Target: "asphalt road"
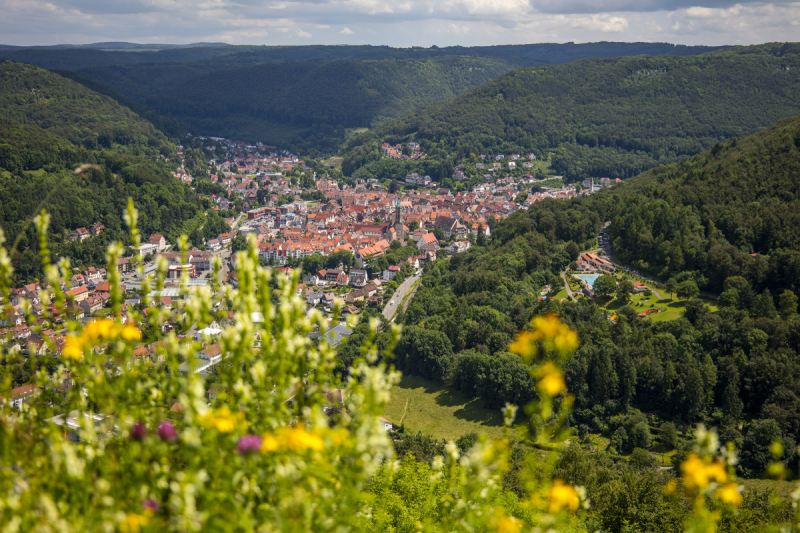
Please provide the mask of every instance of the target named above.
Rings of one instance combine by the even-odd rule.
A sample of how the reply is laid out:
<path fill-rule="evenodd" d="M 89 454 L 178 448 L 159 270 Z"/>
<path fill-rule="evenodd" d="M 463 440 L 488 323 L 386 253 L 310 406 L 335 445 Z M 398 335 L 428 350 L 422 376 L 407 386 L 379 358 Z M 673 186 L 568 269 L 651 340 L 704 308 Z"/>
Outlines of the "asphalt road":
<path fill-rule="evenodd" d="M 403 281 L 384 308 L 383 313 L 384 318 L 389 322 L 393 321 L 399 311 L 404 299 L 412 289 L 414 285 L 420 278 L 422 274 L 416 274 Z"/>

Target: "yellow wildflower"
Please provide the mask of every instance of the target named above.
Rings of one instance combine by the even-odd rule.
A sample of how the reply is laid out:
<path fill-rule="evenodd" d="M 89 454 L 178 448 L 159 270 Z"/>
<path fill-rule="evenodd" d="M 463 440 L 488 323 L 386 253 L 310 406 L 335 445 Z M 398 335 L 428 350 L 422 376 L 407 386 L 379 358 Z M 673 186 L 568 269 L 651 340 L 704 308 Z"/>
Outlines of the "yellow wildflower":
<path fill-rule="evenodd" d="M 509 351 L 525 358 L 531 357 L 535 352 L 535 347 L 534 343 L 536 340 L 531 332 L 525 331 L 519 333 L 516 339 L 509 346 Z"/>
<path fill-rule="evenodd" d="M 702 460 L 696 453 L 690 453 L 681 466 L 684 482 L 687 488 L 691 490 L 704 490 L 711 482 L 722 483 L 727 482 L 727 473 L 723 464 L 718 461 L 712 463 Z"/>
<path fill-rule="evenodd" d="M 580 498 L 577 490 L 571 485 L 566 484 L 560 480 L 555 480 L 549 492 L 549 509 L 550 513 L 556 513 L 563 509 L 567 509 L 573 512 L 577 511 L 580 506 Z"/>
<path fill-rule="evenodd" d="M 216 409 L 205 414 L 200 417 L 200 423 L 206 427 L 215 429 L 221 433 L 231 433 L 243 419 L 243 413 L 232 413 L 228 406 L 226 406 Z"/>
<path fill-rule="evenodd" d="M 149 522 L 149 516 L 145 514 L 129 513 L 125 517 L 120 525 L 120 530 L 124 533 L 138 533 L 142 527 L 147 525 Z"/>
<path fill-rule="evenodd" d="M 547 315 L 545 316 L 537 316 L 532 319 L 532 325 L 538 337 L 544 339 L 554 339 L 559 333 L 563 325 L 559 318 L 554 315 Z"/>
<path fill-rule="evenodd" d="M 121 330 L 121 336 L 123 340 L 130 342 L 140 341 L 142 337 L 141 331 L 134 325 L 128 324 L 123 326 Z"/>
<path fill-rule="evenodd" d="M 737 484 L 733 482 L 731 482 L 720 487 L 715 493 L 718 500 L 725 504 L 737 507 L 741 504 L 743 499 Z"/>
<path fill-rule="evenodd" d="M 540 379 L 536 386 L 538 391 L 552 397 L 554 397 L 562 393 L 566 390 L 566 386 L 563 374 L 559 368 L 551 362 L 547 362 L 537 369 L 536 374 Z"/>
<path fill-rule="evenodd" d="M 279 448 L 279 443 L 277 439 L 273 435 L 269 434 L 262 435 L 261 452 L 276 452 Z"/>
<path fill-rule="evenodd" d="M 346 429 L 342 428 L 338 428 L 330 431 L 329 436 L 330 440 L 333 445 L 338 446 L 346 443 L 349 437 L 349 433 Z"/>
<path fill-rule="evenodd" d="M 728 478 L 727 472 L 723 463 L 719 461 L 716 461 L 707 465 L 706 470 L 708 478 L 711 482 L 722 483 L 726 482 Z"/>
<path fill-rule="evenodd" d="M 533 331 L 526 331 L 519 334 L 514 342 L 510 344 L 509 350 L 527 359 L 536 354 L 536 343 L 541 342 L 550 348 L 565 354 L 576 350 L 578 346 L 578 337 L 576 332 L 554 315 L 534 317 L 531 322 Z"/>
<path fill-rule="evenodd" d="M 64 358 L 78 360 L 82 358 L 83 354 L 83 346 L 84 342 L 82 338 L 70 335 L 66 339 L 64 347 L 62 351 L 62 355 Z"/>
<path fill-rule="evenodd" d="M 88 322 L 84 330 L 83 334 L 87 339 L 92 340 L 108 339 L 113 338 L 116 325 L 112 319 L 96 319 Z"/>
<path fill-rule="evenodd" d="M 553 342 L 557 350 L 562 353 L 574 352 L 578 347 L 579 343 L 577 333 L 569 328 L 560 330 L 562 331 L 555 337 Z"/>
<path fill-rule="evenodd" d="M 497 533 L 519 533 L 521 530 L 521 522 L 516 518 L 503 515 L 497 521 Z"/>
<path fill-rule="evenodd" d="M 282 447 L 292 451 L 303 451 L 307 450 L 320 451 L 324 448 L 324 443 L 322 439 L 319 435 L 307 431 L 303 428 L 284 428 L 279 434 L 279 440 Z"/>

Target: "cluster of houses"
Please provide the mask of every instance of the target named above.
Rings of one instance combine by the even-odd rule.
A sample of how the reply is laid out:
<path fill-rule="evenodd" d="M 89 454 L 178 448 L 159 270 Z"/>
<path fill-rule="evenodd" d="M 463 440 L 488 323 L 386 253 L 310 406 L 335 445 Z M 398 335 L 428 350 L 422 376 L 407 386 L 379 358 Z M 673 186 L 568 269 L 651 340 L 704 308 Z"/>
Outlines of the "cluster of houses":
<path fill-rule="evenodd" d="M 96 237 L 102 234 L 105 229 L 104 225 L 98 222 L 88 227 L 80 227 L 70 232 L 68 236 L 69 240 L 81 242 L 93 237 Z"/>
<path fill-rule="evenodd" d="M 381 146 L 381 151 L 383 155 L 390 158 L 400 160 L 417 160 L 423 157 L 424 155 L 420 145 L 415 142 L 409 142 L 402 144 L 391 144 L 385 141 Z"/>
<path fill-rule="evenodd" d="M 488 220 L 492 218 L 503 218 L 514 210 L 509 206 L 503 206 L 495 196 L 485 203 L 480 193 L 461 193 L 454 195 L 447 191 L 414 191 L 401 195 L 369 187 L 363 183 L 354 187 L 343 186 L 328 179 L 319 179 L 315 185 L 327 201 L 313 204 L 299 201 L 279 206 L 263 206 L 247 210 L 247 219 L 239 228 L 239 233 L 255 235 L 261 259 L 268 264 L 281 265 L 300 260 L 312 254 L 328 255 L 340 252 L 348 252 L 354 255 L 359 266 L 386 253 L 393 242 L 416 243 L 423 260 L 434 260 L 442 249 L 442 240 L 452 242 L 446 249 L 457 253 L 469 248 L 469 239 L 481 233 L 487 237 L 490 232 Z"/>
<path fill-rule="evenodd" d="M 576 261 L 576 269 L 578 272 L 589 273 L 605 273 L 609 274 L 615 272 L 615 266 L 609 259 L 593 252 L 585 252 L 580 255 Z"/>
<path fill-rule="evenodd" d="M 214 170 L 209 179 L 220 186 L 224 192 L 214 192 L 211 196 L 216 209 L 225 210 L 233 209 L 238 203 L 246 209 L 277 202 L 282 198 L 292 198 L 303 193 L 302 185 L 294 181 L 287 175 L 296 169 L 305 169 L 305 163 L 295 155 L 284 151 L 277 151 L 272 147 L 261 144 L 252 145 L 220 138 L 200 138 L 208 144 L 207 148 L 209 152 L 218 152 L 220 148 L 224 154 L 218 159 L 211 159 Z M 182 165 L 174 172 L 175 178 L 192 185 L 193 179 Z M 178 147 L 178 156 L 183 158 L 183 147 Z"/>

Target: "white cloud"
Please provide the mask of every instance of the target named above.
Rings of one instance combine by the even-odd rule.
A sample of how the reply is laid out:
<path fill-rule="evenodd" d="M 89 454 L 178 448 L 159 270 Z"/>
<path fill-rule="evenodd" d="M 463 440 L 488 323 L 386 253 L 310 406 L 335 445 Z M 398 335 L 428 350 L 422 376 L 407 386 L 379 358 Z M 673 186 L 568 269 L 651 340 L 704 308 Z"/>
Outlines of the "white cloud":
<path fill-rule="evenodd" d="M 800 17 L 800 0 L 381 0 L 0 0 L 0 42 L 11 44 L 43 44 L 113 40 L 182 43 L 222 39 L 235 44 L 252 43 L 280 44 L 341 43 L 343 36 L 358 35 L 365 43 L 399 45 L 466 45 L 541 42 L 616 40 L 668 41 L 690 44 L 741 44 L 781 40 L 797 40 Z"/>
<path fill-rule="evenodd" d="M 589 16 L 576 17 L 573 22 L 574 27 L 606 33 L 621 33 L 628 29 L 628 19 L 622 16 L 617 16 L 593 14 Z"/>

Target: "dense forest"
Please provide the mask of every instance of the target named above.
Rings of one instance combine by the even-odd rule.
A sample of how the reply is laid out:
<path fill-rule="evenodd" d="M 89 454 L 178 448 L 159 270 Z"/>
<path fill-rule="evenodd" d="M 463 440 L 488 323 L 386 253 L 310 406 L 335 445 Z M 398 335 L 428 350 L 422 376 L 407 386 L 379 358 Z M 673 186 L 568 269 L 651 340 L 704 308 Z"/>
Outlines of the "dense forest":
<path fill-rule="evenodd" d="M 128 197 L 133 197 L 143 214 L 141 227 L 145 235 L 158 231 L 175 240 L 181 232 L 190 233 L 202 226 L 213 230 L 219 216 L 204 213 L 206 205 L 191 191 L 172 177 L 171 172 L 175 167 L 175 146 L 151 124 L 107 97 L 99 95 L 72 81 L 37 67 L 4 61 L 0 67 L 0 222 L 10 246 L 18 276 L 23 280 L 37 275 L 39 267 L 32 217 L 45 206 L 49 212 L 53 253 L 70 257 L 78 263 L 103 264 L 106 245 L 112 240 L 124 237 L 122 214 Z M 68 240 L 69 232 L 79 227 L 87 227 L 99 222 L 106 227 L 100 235 L 82 242 Z"/>
<path fill-rule="evenodd" d="M 156 47 L 123 43 L 103 43 L 79 47 L 0 48 L 0 57 L 38 65 L 61 72 L 129 106 L 172 135 L 191 133 L 259 141 L 298 151 L 334 151 L 345 136 L 347 129 L 373 126 L 379 119 L 409 113 L 438 101 L 443 101 L 492 80 L 516 67 L 560 63 L 579 59 L 639 55 L 689 55 L 710 51 L 711 47 L 674 45 L 662 43 L 627 43 L 547 44 L 470 47 L 393 48 L 384 46 L 318 46 L 284 47 L 210 45 Z"/>
<path fill-rule="evenodd" d="M 777 295 L 785 288 L 800 293 L 800 183 L 800 118 L 794 118 L 758 134 L 717 145 L 709 152 L 679 164 L 653 170 L 637 178 L 609 195 L 609 235 L 615 255 L 636 268 L 665 279 L 678 276 L 694 278 L 702 288 L 718 293 L 723 292 L 725 280 L 731 276 L 743 276 L 756 291 L 768 289 Z M 601 205 L 608 200 L 601 196 L 594 201 Z"/>
<path fill-rule="evenodd" d="M 495 58 L 447 57 L 417 60 L 399 60 L 395 59 L 287 62 L 225 67 L 202 64 L 161 64 L 107 67 L 82 70 L 72 74 L 77 79 L 134 107 L 172 133 L 188 132 L 257 140 L 298 150 L 334 150 L 348 128 L 368 126 L 380 118 L 405 113 L 436 101 L 461 94 L 508 71 L 509 64 Z"/>
<path fill-rule="evenodd" d="M 213 60 L 214 64 L 228 67 L 252 64 L 321 61 L 408 59 L 425 59 L 448 56 L 463 56 L 495 58 L 519 66 L 531 66 L 561 63 L 582 59 L 617 57 L 637 55 L 690 55 L 716 50 L 722 47 L 676 45 L 671 43 L 619 42 L 572 43 L 546 43 L 515 45 L 430 47 L 397 48 L 386 46 L 360 45 L 257 46 L 253 45 L 230 45 L 223 43 L 198 43 L 191 45 L 152 45 L 120 42 L 116 43 L 96 43 L 88 45 L 74 45 L 27 47 L 0 45 L 0 58 L 35 64 L 50 69 L 73 71 L 86 68 L 117 65 L 194 63 Z"/>
<path fill-rule="evenodd" d="M 800 438 L 800 358 L 800 323 L 796 293 L 800 276 L 796 230 L 800 152 L 800 117 L 754 135 L 729 142 L 684 163 L 652 171 L 615 189 L 569 202 L 543 201 L 497 225 L 490 243 L 437 263 L 425 273 L 422 285 L 405 314 L 406 329 L 397 351 L 398 367 L 451 385 L 496 407 L 508 402 L 523 403 L 534 395 L 522 360 L 506 352 L 515 334 L 533 316 L 555 311 L 578 330 L 582 345 L 567 366 L 567 382 L 576 399 L 572 422 L 579 434 L 600 433 L 610 438 L 612 449 L 621 453 L 659 445 L 661 435 L 701 421 L 719 427 L 723 438 L 735 442 L 741 451 L 740 473 L 760 477 L 769 461 L 768 445 L 775 439 L 783 439 L 786 464 L 796 464 L 795 444 Z M 632 308 L 623 305 L 612 322 L 606 310 L 588 301 L 540 302 L 537 294 L 544 286 L 561 287 L 559 272 L 568 267 L 581 250 L 593 247 L 606 220 L 616 256 L 680 282 L 688 280 L 719 294 L 718 310 L 712 311 L 703 300 L 689 299 L 682 319 L 664 322 L 651 322 Z M 670 438 L 669 447 L 680 447 L 679 439 Z"/>
<path fill-rule="evenodd" d="M 552 154 L 552 171 L 574 179 L 592 176 L 630 177 L 659 164 L 670 163 L 709 148 L 719 140 L 747 134 L 800 111 L 800 44 L 771 44 L 720 51 L 687 57 L 637 57 L 584 61 L 534 68 L 519 69 L 455 99 L 390 122 L 351 143 L 344 161 L 350 172 L 377 173 L 383 164 L 376 146 L 383 139 L 420 141 L 432 160 L 449 160 L 451 164 L 483 154 L 528 152 Z"/>

